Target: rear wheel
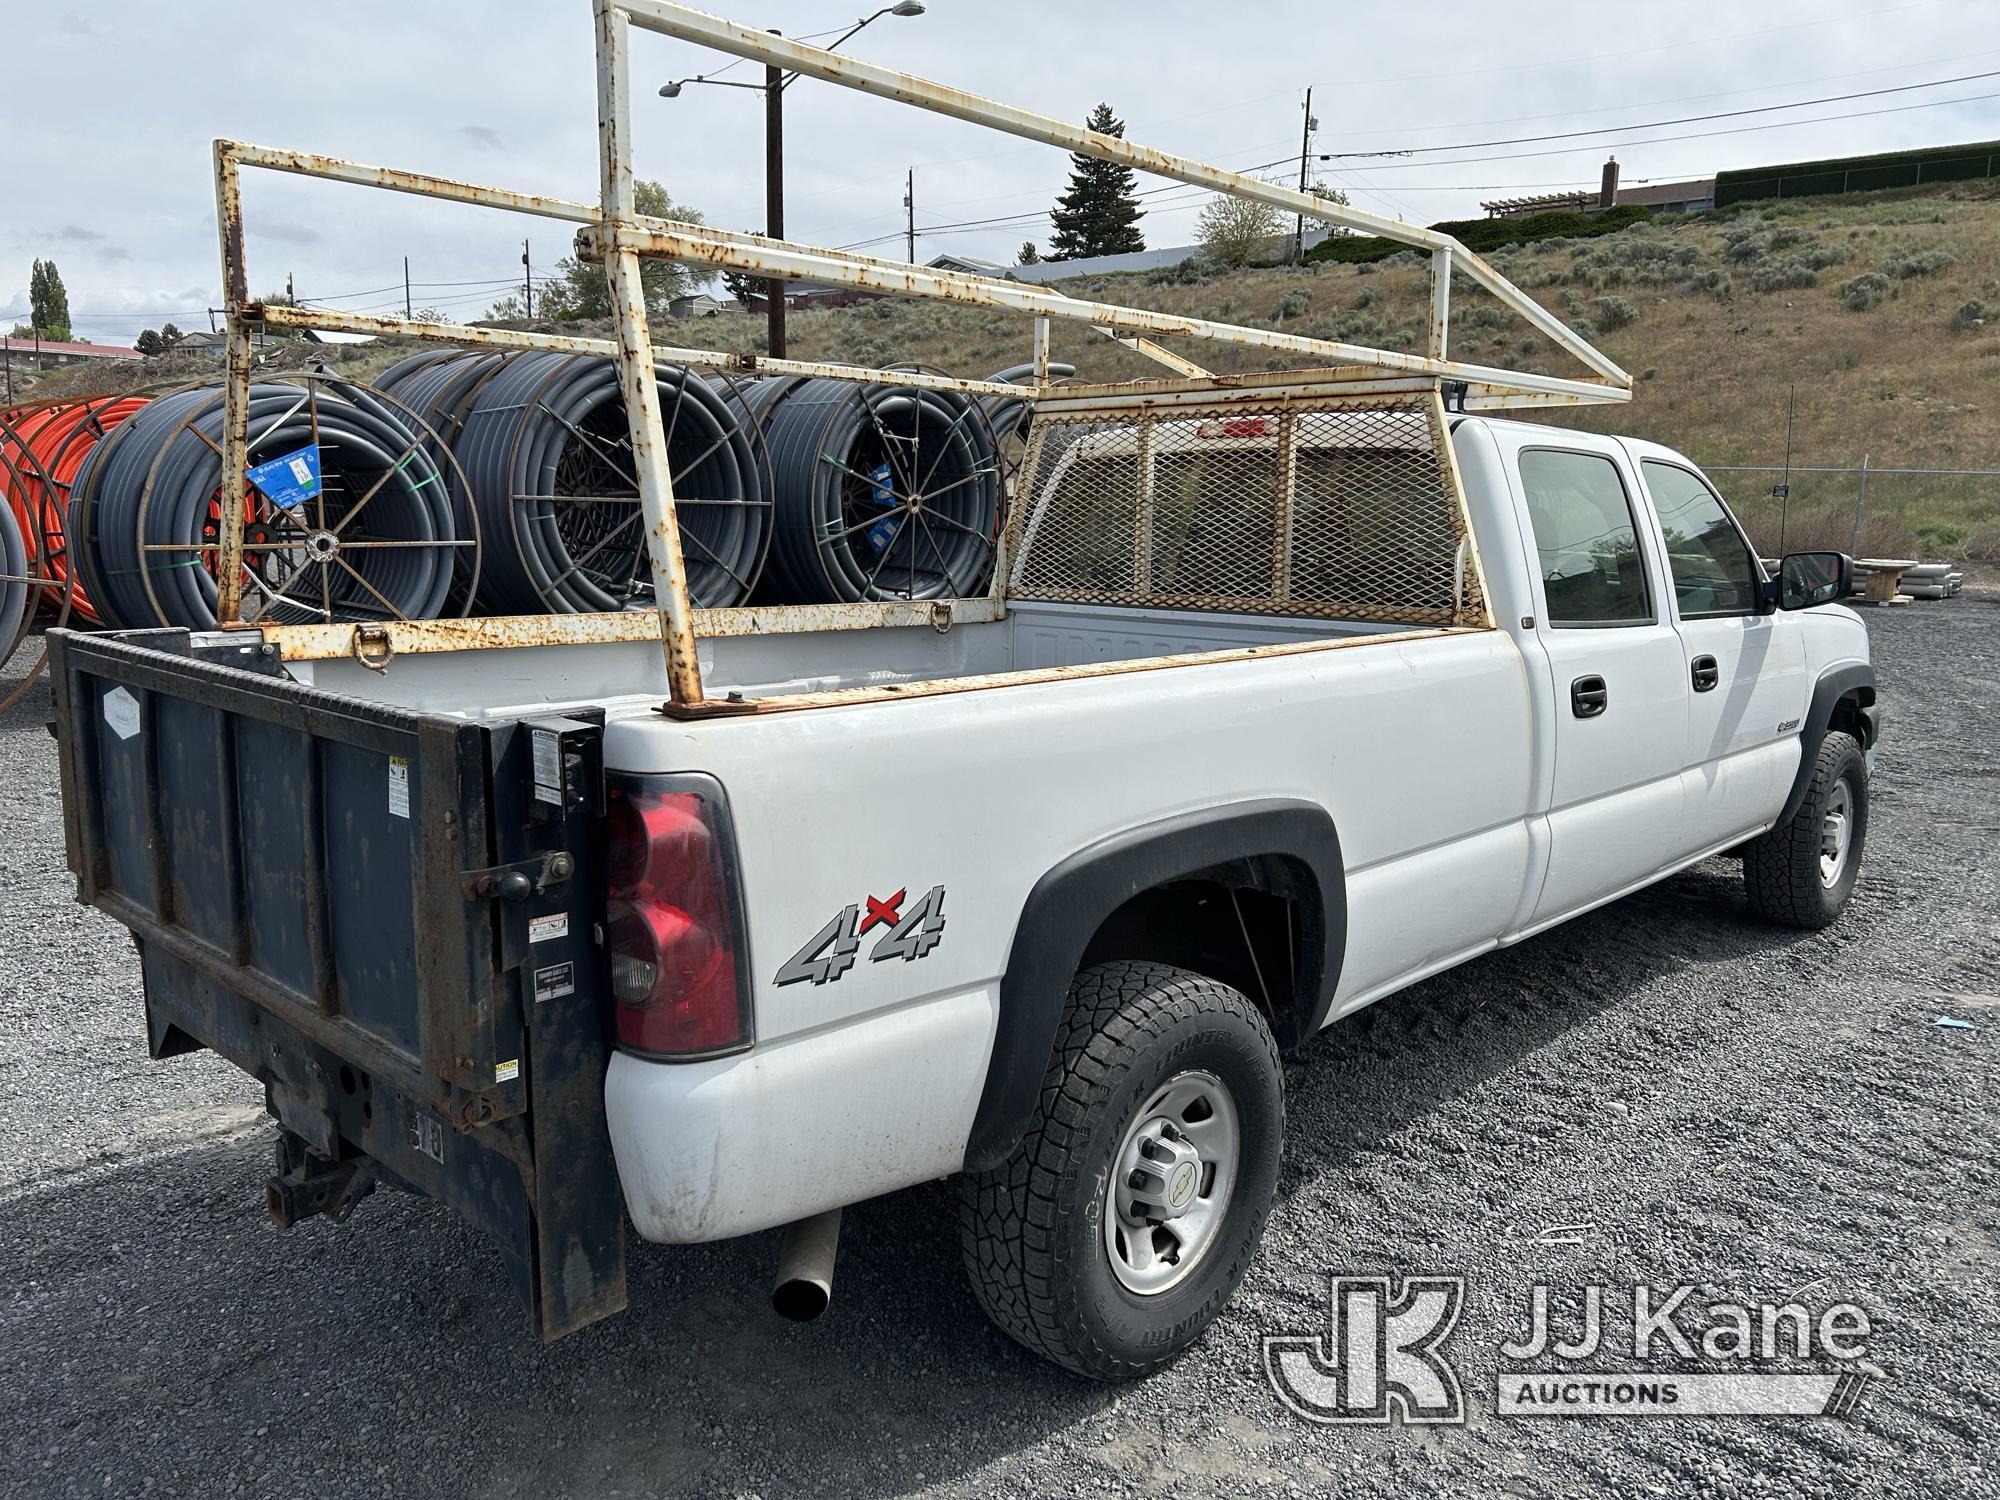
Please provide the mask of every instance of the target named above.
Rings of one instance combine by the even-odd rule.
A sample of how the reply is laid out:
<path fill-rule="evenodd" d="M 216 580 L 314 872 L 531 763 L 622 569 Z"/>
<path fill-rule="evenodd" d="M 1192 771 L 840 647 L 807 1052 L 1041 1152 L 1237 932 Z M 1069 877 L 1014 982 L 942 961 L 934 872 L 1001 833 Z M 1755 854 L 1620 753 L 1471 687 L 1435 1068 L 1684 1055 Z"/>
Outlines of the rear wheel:
<path fill-rule="evenodd" d="M 1746 888 L 1752 909 L 1766 921 L 1807 929 L 1823 928 L 1838 918 L 1853 892 L 1865 843 L 1868 817 L 1868 779 L 1866 761 L 1858 740 L 1844 732 L 1829 732 L 1820 743 L 1807 792 L 1793 818 L 1743 847 Z"/>
<path fill-rule="evenodd" d="M 1282 1073 L 1270 1031 L 1247 997 L 1216 980 L 1164 965 L 1123 961 L 1086 970 L 1075 981 L 1035 1116 L 1011 1158 L 999 1168 L 961 1179 L 961 1232 L 968 1273 L 981 1306 L 1001 1329 L 1038 1354 L 1095 1379 L 1124 1379 L 1146 1374 L 1193 1344 L 1231 1295 L 1248 1267 L 1275 1192 L 1283 1127 Z"/>

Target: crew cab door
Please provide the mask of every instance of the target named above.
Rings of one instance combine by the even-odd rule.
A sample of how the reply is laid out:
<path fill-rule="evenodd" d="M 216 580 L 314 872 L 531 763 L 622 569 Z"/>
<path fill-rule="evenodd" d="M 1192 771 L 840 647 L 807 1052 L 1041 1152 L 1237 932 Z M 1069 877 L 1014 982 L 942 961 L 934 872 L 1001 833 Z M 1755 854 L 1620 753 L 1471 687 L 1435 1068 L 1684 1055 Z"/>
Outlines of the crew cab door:
<path fill-rule="evenodd" d="M 1700 474 L 1676 458 L 1640 452 L 1638 468 L 1655 517 L 1672 590 L 1673 610 L 1687 664 L 1690 698 L 1684 781 L 1684 854 L 1695 854 L 1732 841 L 1768 823 L 1788 792 L 1797 763 L 1797 731 L 1806 696 L 1803 640 L 1796 621 L 1780 613 L 1759 614 L 1757 604 L 1763 572 L 1752 546 L 1725 503 Z"/>
<path fill-rule="evenodd" d="M 1677 851 L 1690 691 L 1683 645 L 1666 611 L 1647 528 L 1641 528 L 1628 468 L 1605 450 L 1542 446 L 1520 449 L 1515 463 L 1537 576 L 1538 621 L 1531 638 L 1547 660 L 1551 678 L 1554 767 L 1548 816 L 1549 868 L 1529 925 L 1550 920 L 1642 881 L 1668 865 Z"/>

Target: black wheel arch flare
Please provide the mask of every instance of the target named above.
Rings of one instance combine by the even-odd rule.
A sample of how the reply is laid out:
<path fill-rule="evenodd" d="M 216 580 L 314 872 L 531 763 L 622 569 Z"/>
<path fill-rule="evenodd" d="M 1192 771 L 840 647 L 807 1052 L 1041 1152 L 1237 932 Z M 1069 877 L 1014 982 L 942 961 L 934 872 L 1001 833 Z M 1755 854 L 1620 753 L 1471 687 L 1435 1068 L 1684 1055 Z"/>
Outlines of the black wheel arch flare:
<path fill-rule="evenodd" d="M 1851 697 L 1856 702 L 1864 752 L 1873 746 L 1877 729 L 1875 674 L 1871 664 L 1851 664 L 1827 670 L 1817 679 L 1805 718 L 1800 727 L 1801 757 L 1792 788 L 1774 826 L 1783 827 L 1794 817 L 1810 786 L 1819 749 L 1840 702 Z"/>
<path fill-rule="evenodd" d="M 1021 1138 L 1043 1082 L 1071 979 L 1099 926 L 1131 898 L 1162 885 L 1232 861 L 1281 859 L 1303 871 L 1297 894 L 1301 957 L 1289 1015 L 1275 1028 L 1281 1046 L 1295 1045 L 1320 1027 L 1332 1002 L 1345 951 L 1346 913 L 1344 869 L 1336 826 L 1324 807 L 1298 799 L 1270 798 L 1190 811 L 1114 834 L 1071 855 L 1041 877 L 1023 906 L 1003 976 L 992 1057 L 966 1149 L 966 1170 L 987 1170 L 1005 1161 Z"/>

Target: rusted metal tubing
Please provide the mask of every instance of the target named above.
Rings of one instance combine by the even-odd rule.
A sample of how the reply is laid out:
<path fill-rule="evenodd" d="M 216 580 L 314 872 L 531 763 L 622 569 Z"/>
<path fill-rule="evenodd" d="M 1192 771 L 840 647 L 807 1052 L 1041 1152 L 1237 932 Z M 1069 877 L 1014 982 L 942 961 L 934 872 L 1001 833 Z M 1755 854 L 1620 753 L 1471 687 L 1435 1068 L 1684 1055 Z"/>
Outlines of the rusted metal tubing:
<path fill-rule="evenodd" d="M 843 1210 L 836 1208 L 787 1226 L 783 1232 L 778 1271 L 772 1294 L 774 1308 L 782 1317 L 799 1322 L 812 1321 L 825 1311 L 830 1301 Z"/>
<path fill-rule="evenodd" d="M 1630 376 L 1451 236 L 1329 202 L 1308 194 L 1024 110 L 850 56 L 821 49 L 662 0 L 620 0 L 633 24 L 737 56 L 777 65 L 807 76 L 1140 170 L 1386 238 L 1427 250 L 1449 248 L 1462 269 L 1584 364 L 1615 383 L 1630 385 Z"/>
<path fill-rule="evenodd" d="M 218 140 L 215 144 L 217 157 L 243 165 L 489 207 L 573 222 L 589 223 L 598 221 L 598 212 L 587 204 L 391 168 L 363 164 L 328 155 L 259 146 L 232 140 Z"/>
<path fill-rule="evenodd" d="M 642 215 L 631 229 L 587 228 L 579 232 L 577 244 L 598 259 L 612 250 L 795 279 L 813 279 L 868 290 L 1008 308 L 1147 334 L 1183 335 L 1212 341 L 1300 354 L 1331 364 L 1372 366 L 1447 379 L 1493 382 L 1526 390 L 1568 391 L 1589 400 L 1620 401 L 1619 388 L 1594 381 L 1530 374 L 1497 368 L 1433 360 L 1428 357 L 1068 297 L 1026 284 L 914 266 L 855 263 L 842 252 L 824 251 Z"/>
<path fill-rule="evenodd" d="M 449 652 L 660 640 L 660 620 L 655 612 L 628 611 L 598 614 L 503 616 L 381 622 L 365 644 L 373 652 L 386 652 L 389 657 Z M 928 628 L 946 630 L 958 624 L 989 622 L 1003 617 L 1004 607 L 992 597 L 946 601 L 885 601 L 861 604 L 756 606 L 692 611 L 697 638 L 792 634 L 883 628 Z M 277 646 L 282 660 L 292 662 L 351 658 L 362 645 L 352 624 L 263 625 L 262 641 Z"/>
<path fill-rule="evenodd" d="M 618 347 L 613 340 L 449 323 L 436 323 L 315 308 L 252 304 L 248 315 L 267 326 L 338 331 L 443 340 L 500 347 L 615 356 Z M 927 372 L 895 371 L 817 361 L 804 361 L 654 344 L 656 362 L 746 374 L 777 374 L 848 380 L 863 384 L 888 383 L 915 388 L 1032 398 L 1036 393 L 1032 386 L 986 380 L 964 380 Z"/>
<path fill-rule="evenodd" d="M 703 696 L 682 545 L 664 432 L 639 257 L 620 247 L 605 263 L 618 340 L 616 357 L 623 389 L 632 453 L 671 699 L 677 705 L 698 704 Z M 628 27 L 626 13 L 608 0 L 594 0 L 601 184 L 600 210 L 607 224 L 628 223 L 636 211 L 630 147 Z"/>

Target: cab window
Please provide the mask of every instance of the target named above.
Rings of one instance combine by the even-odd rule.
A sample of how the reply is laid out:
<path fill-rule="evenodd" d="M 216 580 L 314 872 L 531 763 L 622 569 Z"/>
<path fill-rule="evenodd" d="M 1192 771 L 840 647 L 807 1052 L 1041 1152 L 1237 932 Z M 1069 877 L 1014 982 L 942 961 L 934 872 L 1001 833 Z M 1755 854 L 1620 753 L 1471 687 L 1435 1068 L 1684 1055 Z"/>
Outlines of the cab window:
<path fill-rule="evenodd" d="M 1754 553 L 1723 502 L 1696 474 L 1677 465 L 1647 459 L 1641 469 L 1659 517 L 1678 606 L 1683 618 L 1751 613 L 1756 609 L 1760 571 Z"/>
<path fill-rule="evenodd" d="M 1529 449 L 1519 455 L 1519 471 L 1544 585 L 1548 623 L 1554 626 L 1623 626 L 1650 623 L 1655 620 L 1632 506 L 1615 463 L 1601 455 L 1553 449 Z"/>

